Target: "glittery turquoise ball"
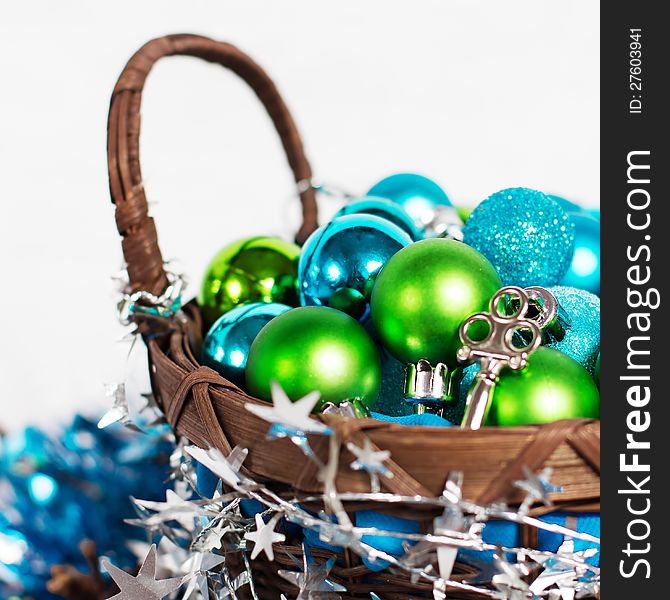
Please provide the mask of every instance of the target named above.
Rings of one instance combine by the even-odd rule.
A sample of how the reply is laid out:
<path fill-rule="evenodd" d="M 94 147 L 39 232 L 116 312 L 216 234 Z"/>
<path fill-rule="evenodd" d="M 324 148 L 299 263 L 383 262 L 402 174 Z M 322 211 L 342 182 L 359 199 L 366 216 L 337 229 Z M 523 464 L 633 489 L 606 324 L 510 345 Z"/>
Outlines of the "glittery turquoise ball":
<path fill-rule="evenodd" d="M 476 377 L 480 369 L 479 364 L 476 362 L 462 368 L 462 373 L 453 400 L 445 406 L 443 413 L 443 417 L 454 424 L 459 424 L 462 422 L 465 410 L 467 395 L 470 388 L 473 384 Z"/>
<path fill-rule="evenodd" d="M 413 414 L 412 405 L 405 401 L 404 395 L 405 371 L 405 365 L 393 357 L 383 349 L 380 349 L 381 369 L 381 385 L 379 394 L 372 410 L 385 415 L 395 417 Z"/>
<path fill-rule="evenodd" d="M 564 286 L 555 286 L 550 289 L 571 320 L 571 324 L 567 329 L 563 340 L 553 342 L 548 345 L 574 359 L 592 375 L 596 373 L 596 365 L 600 350 L 600 299 L 595 295 L 585 290 Z"/>
<path fill-rule="evenodd" d="M 553 199 L 541 192 L 526 188 L 509 188 L 493 194 L 477 206 L 468 219 L 463 230 L 465 243 L 475 248 L 493 264 L 505 285 L 518 285 L 522 287 L 533 285 L 551 286 L 557 284 L 566 273 L 573 258 L 575 238 L 574 226 L 565 210 Z"/>

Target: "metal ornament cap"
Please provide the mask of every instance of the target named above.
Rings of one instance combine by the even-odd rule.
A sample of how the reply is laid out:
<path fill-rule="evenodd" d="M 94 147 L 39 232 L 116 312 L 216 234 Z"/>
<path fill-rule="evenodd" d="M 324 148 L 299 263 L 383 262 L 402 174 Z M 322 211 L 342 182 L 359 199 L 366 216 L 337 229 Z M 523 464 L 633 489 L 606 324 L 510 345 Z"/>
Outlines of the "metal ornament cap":
<path fill-rule="evenodd" d="M 439 363 L 434 367 L 426 359 L 422 359 L 415 363 L 408 364 L 406 368 L 405 391 L 405 395 L 407 399 L 413 402 L 417 400 L 433 400 L 437 402 L 449 401 L 451 398 L 449 391 L 449 371 L 447 366 L 443 363 Z"/>
<path fill-rule="evenodd" d="M 567 311 L 563 308 L 555 295 L 549 289 L 539 286 L 531 286 L 524 289 L 529 298 L 530 303 L 526 318 L 535 322 L 542 331 L 543 337 L 543 343 L 549 343 L 553 341 L 560 341 L 565 337 L 566 331 L 572 326 L 572 321 Z"/>

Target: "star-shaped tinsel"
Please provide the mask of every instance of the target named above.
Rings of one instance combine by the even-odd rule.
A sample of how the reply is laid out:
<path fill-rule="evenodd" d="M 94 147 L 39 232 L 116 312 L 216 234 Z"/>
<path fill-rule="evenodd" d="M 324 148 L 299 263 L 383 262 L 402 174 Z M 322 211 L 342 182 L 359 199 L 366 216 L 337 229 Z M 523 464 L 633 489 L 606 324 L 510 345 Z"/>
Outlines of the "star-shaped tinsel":
<path fill-rule="evenodd" d="M 273 380 L 271 387 L 273 405 L 271 406 L 249 403 L 245 404 L 246 409 L 271 424 L 267 434 L 267 439 L 274 439 L 282 437 L 304 437 L 309 433 L 317 433 L 324 434 L 330 431 L 326 425 L 315 419 L 311 418 L 310 414 L 316 405 L 320 397 L 320 393 L 316 391 L 310 393 L 293 403 L 278 383 Z"/>
<path fill-rule="evenodd" d="M 225 557 L 211 552 L 197 552 L 192 554 L 183 566 L 183 571 L 189 572 L 184 579 L 190 581 L 184 593 L 182 600 L 187 600 L 193 595 L 196 590 L 200 591 L 202 598 L 208 598 L 209 594 L 207 593 L 209 573 L 211 571 L 225 562 Z"/>
<path fill-rule="evenodd" d="M 457 471 L 449 474 L 444 488 L 443 495 L 448 502 L 442 514 L 434 519 L 434 533 L 438 535 L 447 534 L 452 531 L 461 532 L 464 527 L 465 521 L 463 512 L 459 505 L 461 498 L 461 491 L 464 475 L 462 471 Z M 437 550 L 438 563 L 440 578 L 446 580 L 450 578 L 457 556 L 458 548 L 454 546 L 440 545 Z"/>
<path fill-rule="evenodd" d="M 557 486 L 550 483 L 550 479 L 553 471 L 551 467 L 545 467 L 538 476 L 524 464 L 523 471 L 526 479 L 514 481 L 513 485 L 518 488 L 524 490 L 527 494 L 518 511 L 522 515 L 526 515 L 535 501 L 540 500 L 547 506 L 552 505 L 548 494 L 563 492 L 562 486 Z"/>
<path fill-rule="evenodd" d="M 183 581 L 181 577 L 159 580 L 155 580 L 156 566 L 156 546 L 152 545 L 141 566 L 137 576 L 133 576 L 103 559 L 102 563 L 121 591 L 109 600 L 160 600 L 174 592 L 182 585 Z"/>
<path fill-rule="evenodd" d="M 274 554 L 272 544 L 286 540 L 283 534 L 275 532 L 274 528 L 280 517 L 276 517 L 266 524 L 260 514 L 255 514 L 256 531 L 252 532 L 247 532 L 243 537 L 255 543 L 251 555 L 252 560 L 256 558 L 261 552 L 265 552 L 270 561 L 274 561 Z"/>
<path fill-rule="evenodd" d="M 536 557 L 532 558 L 545 568 L 531 584 L 529 590 L 538 596 L 548 589 L 550 598 L 558 600 L 572 600 L 576 597 L 577 591 L 592 588 L 588 584 L 594 582 L 600 570 L 587 564 L 586 559 L 590 558 L 598 552 L 597 548 L 589 548 L 575 552 L 574 547 L 574 540 L 567 537 L 558 549 L 555 555 L 542 559 Z"/>
<path fill-rule="evenodd" d="M 101 429 L 105 428 L 117 422 L 119 422 L 125 426 L 135 431 L 141 432 L 144 431 L 130 420 L 128 401 L 125 390 L 125 383 L 105 384 L 105 396 L 112 401 L 112 406 L 102 417 L 99 421 L 97 426 Z"/>
<path fill-rule="evenodd" d="M 529 585 L 522 578 L 522 574 L 527 575 L 527 569 L 524 563 L 511 564 L 507 560 L 503 551 L 499 547 L 493 556 L 493 560 L 494 566 L 498 569 L 499 574 L 493 576 L 492 581 L 495 588 L 506 595 L 507 600 L 526 600 L 529 595 Z"/>
<path fill-rule="evenodd" d="M 314 600 L 322 595 L 325 598 L 334 598 L 331 594 L 339 592 L 345 592 L 348 590 L 343 586 L 328 580 L 328 576 L 335 563 L 335 559 L 331 558 L 321 565 L 315 563 L 307 546 L 303 543 L 303 572 L 296 572 L 284 570 L 279 570 L 278 575 L 287 581 L 298 587 L 299 593 L 295 600 Z"/>
<path fill-rule="evenodd" d="M 367 472 L 370 478 L 371 484 L 371 492 L 376 493 L 380 491 L 379 478 L 378 476 L 381 475 L 387 478 L 392 478 L 393 474 L 390 470 L 384 463 L 390 456 L 390 451 L 386 450 L 375 450 L 368 438 L 365 438 L 362 449 L 351 442 L 347 443 L 347 448 L 356 458 L 349 466 L 354 470 L 363 470 Z"/>
<path fill-rule="evenodd" d="M 245 449 L 236 447 L 232 450 L 228 459 L 217 449 L 213 448 L 208 450 L 204 450 L 196 446 L 186 446 L 184 449 L 186 453 L 196 460 L 202 465 L 208 469 L 228 486 L 237 489 L 241 482 L 241 478 L 238 472 L 242 463 L 249 452 Z"/>
<path fill-rule="evenodd" d="M 191 544 L 191 550 L 198 552 L 210 552 L 215 549 L 220 549 L 223 543 L 223 536 L 232 529 L 225 519 L 217 519 L 211 521 L 197 536 Z"/>
<path fill-rule="evenodd" d="M 194 531 L 195 527 L 194 519 L 198 516 L 206 516 L 208 512 L 193 502 L 185 500 L 172 490 L 166 489 L 166 502 L 158 502 L 134 499 L 135 504 L 145 509 L 156 511 L 155 514 L 144 520 L 147 526 L 151 526 L 170 521 L 176 521 L 185 530 L 190 532 Z"/>

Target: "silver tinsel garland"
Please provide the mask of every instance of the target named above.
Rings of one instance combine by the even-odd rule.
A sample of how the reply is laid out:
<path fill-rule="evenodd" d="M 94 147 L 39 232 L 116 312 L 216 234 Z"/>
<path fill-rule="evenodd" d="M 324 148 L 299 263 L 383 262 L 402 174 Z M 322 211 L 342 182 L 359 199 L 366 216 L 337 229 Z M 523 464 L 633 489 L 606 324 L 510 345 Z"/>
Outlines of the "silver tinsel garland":
<path fill-rule="evenodd" d="M 550 469 L 537 474 L 527 471 L 525 479 L 515 484 L 527 493 L 526 499 L 516 511 L 502 504 L 480 505 L 461 498 L 462 473 L 449 473 L 443 493 L 440 497 L 406 497 L 379 491 L 379 478 L 391 475 L 384 465 L 390 454 L 346 444 L 356 458 L 349 467 L 367 472 L 371 480 L 371 493 L 339 493 L 334 485 L 342 443 L 334 431 L 308 416 L 319 397 L 314 393 L 292 404 L 278 385 L 274 387 L 273 406 L 246 405 L 251 410 L 269 422 L 268 438 L 287 437 L 315 462 L 324 490 L 322 495 L 296 496 L 287 500 L 239 471 L 248 451 L 236 446 L 227 458 L 218 449 L 203 449 L 179 441 L 171 459 L 176 492 L 168 489 L 165 502 L 148 502 L 134 498 L 138 517 L 130 521 L 161 537 L 157 550 L 157 570 L 143 569 L 137 579 L 119 578 L 118 568 L 110 573 L 122 589 L 116 599 L 157 600 L 157 590 L 172 589 L 176 577 L 181 584 L 168 597 L 186 600 L 190 598 L 211 599 L 237 598 L 237 591 L 245 585 L 257 599 L 250 561 L 262 553 L 274 561 L 273 543 L 284 541 L 285 536 L 275 530 L 281 519 L 315 533 L 322 542 L 347 549 L 370 563 L 406 573 L 413 581 L 431 582 L 435 599 L 447 598 L 450 590 L 461 590 L 500 600 L 538 599 L 567 600 L 599 596 L 600 569 L 587 562 L 598 550 L 574 551 L 574 539 L 599 544 L 599 538 L 556 524 L 547 523 L 528 515 L 528 508 L 536 501 L 548 502 L 548 493 L 559 489 L 549 483 Z M 354 525 L 343 505 L 349 501 L 389 504 L 429 505 L 443 508 L 429 533 L 408 533 Z M 335 559 L 317 565 L 307 545 L 303 544 L 302 560 L 295 556 L 296 571 L 277 569 L 278 576 L 296 585 L 299 599 L 335 598 L 347 588 L 328 579 Z M 522 547 L 506 547 L 485 543 L 482 536 L 483 525 L 491 520 L 505 520 L 562 535 L 565 541 L 555 553 Z M 451 577 L 458 549 L 494 553 L 486 568 L 491 579 L 480 583 L 457 581 Z M 402 538 L 406 551 L 399 558 L 363 542 L 364 535 Z M 221 480 L 213 498 L 203 496 L 198 489 L 195 460 Z M 329 461 L 323 465 L 307 442 L 307 433 L 329 436 Z M 244 499 L 256 500 L 264 508 L 252 520 L 243 516 L 239 503 Z M 325 511 L 315 515 L 302 507 L 305 503 L 322 501 Z M 232 576 L 228 568 L 231 555 L 237 555 L 236 565 L 243 565 L 242 572 Z M 152 560 L 152 546 L 135 547 L 138 554 Z M 116 406 L 124 405 L 117 388 L 112 396 Z M 153 578 L 156 573 L 169 579 L 169 585 Z M 509 562 L 508 555 L 516 556 L 516 562 Z M 126 416 L 119 421 L 132 423 Z"/>

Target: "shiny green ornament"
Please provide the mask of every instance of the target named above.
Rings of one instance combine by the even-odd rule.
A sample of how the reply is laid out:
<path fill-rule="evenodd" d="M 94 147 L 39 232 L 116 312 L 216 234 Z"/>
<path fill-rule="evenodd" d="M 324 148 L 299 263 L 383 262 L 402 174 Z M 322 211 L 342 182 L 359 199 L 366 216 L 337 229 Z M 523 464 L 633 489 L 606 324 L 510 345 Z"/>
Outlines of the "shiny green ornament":
<path fill-rule="evenodd" d="M 597 385 L 600 386 L 600 372 L 601 356 L 599 352 L 596 362 L 594 375 L 594 379 Z"/>
<path fill-rule="evenodd" d="M 300 249 L 294 244 L 274 237 L 251 237 L 236 241 L 223 248 L 212 260 L 206 270 L 198 300 L 207 325 L 211 325 L 217 318 L 237 305 L 253 302 L 275 302 L 294 306 L 298 305 L 297 286 L 297 271 Z"/>
<path fill-rule="evenodd" d="M 338 405 L 341 401 L 357 398 L 368 407 L 372 406 L 378 394 L 381 377 L 380 361 L 375 344 L 364 329 L 354 318 L 333 308 L 312 306 L 292 309 L 276 317 L 263 328 L 254 341 L 250 349 L 246 371 L 246 380 L 248 391 L 259 398 L 271 400 L 271 381 L 277 381 L 291 399 L 296 400 L 315 390 L 322 394 L 314 412 L 319 412 L 327 401 Z"/>
<path fill-rule="evenodd" d="M 428 239 L 413 244 L 397 252 L 382 269 L 374 285 L 371 301 L 372 320 L 383 344 L 402 363 L 415 363 L 423 358 L 434 364 L 442 362 L 451 367 L 457 367 L 456 353 L 461 344 L 458 331 L 462 322 L 474 313 L 488 309 L 491 298 L 503 284 L 489 261 L 474 249 L 460 242 L 447 239 Z"/>
<path fill-rule="evenodd" d="M 527 365 L 523 370 L 517 371 L 506 370 L 502 372 L 495 387 L 487 425 L 511 426 L 553 422 L 560 419 L 579 418 L 599 418 L 599 393 L 591 375 L 573 359 L 556 350 L 546 347 L 540 347 L 529 356 Z"/>

